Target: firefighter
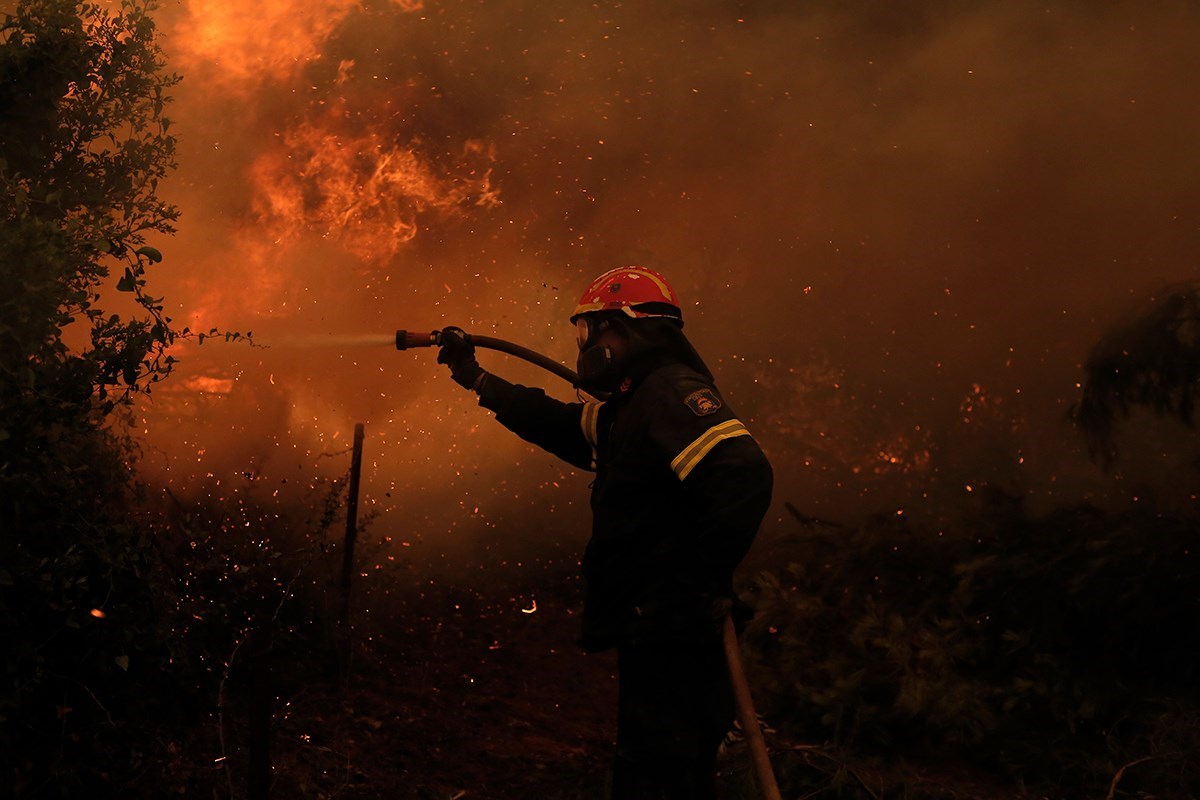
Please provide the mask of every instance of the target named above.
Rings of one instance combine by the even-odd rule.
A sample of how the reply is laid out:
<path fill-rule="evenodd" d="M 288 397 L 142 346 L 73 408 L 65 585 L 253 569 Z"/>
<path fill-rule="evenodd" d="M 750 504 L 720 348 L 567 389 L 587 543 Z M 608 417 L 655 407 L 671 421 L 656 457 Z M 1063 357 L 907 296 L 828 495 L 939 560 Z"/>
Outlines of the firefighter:
<path fill-rule="evenodd" d="M 478 394 L 480 404 L 517 435 L 581 469 L 596 472 L 591 494 L 593 529 L 582 562 L 586 588 L 580 644 L 589 652 L 617 648 L 619 697 L 617 743 L 611 794 L 615 800 L 714 798 L 717 748 L 734 719 L 734 704 L 721 642 L 722 625 L 733 604 L 732 574 L 750 546 L 771 500 L 772 470 L 762 451 L 715 386 L 711 373 L 683 333 L 682 312 L 676 294 L 660 273 L 631 265 L 606 272 L 588 286 L 570 319 L 577 327 L 579 388 L 607 400 L 562 403 L 538 389 L 515 385 L 482 369 L 459 328 L 444 329 L 438 361 L 449 366 L 454 381 Z"/>

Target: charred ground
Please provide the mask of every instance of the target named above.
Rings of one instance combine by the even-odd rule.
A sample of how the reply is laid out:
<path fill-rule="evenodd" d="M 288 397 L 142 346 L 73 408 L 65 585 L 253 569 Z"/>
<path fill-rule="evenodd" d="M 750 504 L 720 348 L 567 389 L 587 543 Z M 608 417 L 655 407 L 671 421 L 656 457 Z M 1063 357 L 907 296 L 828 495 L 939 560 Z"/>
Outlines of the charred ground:
<path fill-rule="evenodd" d="M 756 610 L 743 641 L 760 710 L 775 731 L 769 737 L 785 796 L 982 798 L 1189 797 L 1194 793 L 1200 732 L 1196 686 L 1194 519 L 1151 512 L 1112 515 L 1086 506 L 1039 517 L 1024 512 L 1019 498 L 995 494 L 953 529 L 924 530 L 889 516 L 841 527 L 797 515 L 790 534 L 761 542 L 743 572 L 742 595 Z M 584 655 L 574 644 L 581 587 L 574 562 L 556 557 L 457 565 L 457 580 L 440 564 L 409 557 L 357 575 L 349 633 L 340 620 L 338 486 L 316 508 L 250 513 L 252 537 L 243 536 L 248 509 L 190 509 L 159 534 L 175 576 L 159 587 L 178 604 L 153 606 L 166 649 L 135 651 L 127 672 L 117 669 L 98 696 L 60 683 L 68 711 L 54 723 L 73 759 L 58 762 L 52 749 L 22 753 L 28 764 L 53 765 L 54 779 L 29 797 L 77 785 L 101 796 L 256 796 L 249 777 L 268 748 L 273 796 L 377 798 L 604 798 L 615 720 L 615 660 L 611 654 Z M 724 797 L 755 797 L 745 754 L 737 751 L 721 767 Z M 386 544 L 366 526 L 361 542 L 364 565 Z M 254 723 L 265 699 L 272 709 L 270 732 Z"/>

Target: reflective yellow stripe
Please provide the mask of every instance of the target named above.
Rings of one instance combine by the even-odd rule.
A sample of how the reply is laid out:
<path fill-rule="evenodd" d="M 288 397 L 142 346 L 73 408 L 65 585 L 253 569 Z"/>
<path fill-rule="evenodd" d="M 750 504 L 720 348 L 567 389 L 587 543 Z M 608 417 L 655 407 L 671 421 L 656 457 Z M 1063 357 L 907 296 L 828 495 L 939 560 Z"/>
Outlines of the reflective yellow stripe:
<path fill-rule="evenodd" d="M 671 468 L 682 482 L 688 475 L 719 442 L 732 438 L 751 434 L 740 420 L 732 419 L 714 426 L 709 429 L 680 452 L 672 461 Z"/>
<path fill-rule="evenodd" d="M 585 402 L 581 414 L 581 427 L 584 437 L 594 449 L 598 443 L 598 423 L 599 409 L 602 404 L 598 402 Z"/>
<path fill-rule="evenodd" d="M 599 411 L 602 403 L 596 402 L 584 402 L 581 414 L 581 427 L 583 435 L 591 447 L 592 454 L 591 463 L 592 468 L 596 468 L 598 440 L 598 423 Z"/>

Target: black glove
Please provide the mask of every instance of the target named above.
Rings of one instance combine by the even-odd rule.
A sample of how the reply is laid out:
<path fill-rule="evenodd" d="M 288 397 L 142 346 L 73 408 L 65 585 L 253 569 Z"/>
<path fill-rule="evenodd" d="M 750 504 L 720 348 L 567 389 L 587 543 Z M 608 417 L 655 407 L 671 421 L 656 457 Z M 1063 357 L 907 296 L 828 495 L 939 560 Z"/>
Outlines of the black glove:
<path fill-rule="evenodd" d="M 450 367 L 452 380 L 467 389 L 475 390 L 480 379 L 485 373 L 476 360 L 475 355 L 475 347 L 465 339 L 464 332 L 459 328 L 450 326 L 443 329 L 441 333 L 441 344 L 437 361 Z"/>

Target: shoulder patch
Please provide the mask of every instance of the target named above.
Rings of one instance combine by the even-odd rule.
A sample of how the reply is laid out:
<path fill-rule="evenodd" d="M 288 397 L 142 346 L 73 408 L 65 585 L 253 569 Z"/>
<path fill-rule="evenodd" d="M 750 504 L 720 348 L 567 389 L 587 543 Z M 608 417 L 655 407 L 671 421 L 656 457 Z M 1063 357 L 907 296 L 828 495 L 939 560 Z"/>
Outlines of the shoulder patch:
<path fill-rule="evenodd" d="M 698 416 L 706 416 L 719 410 L 723 405 L 721 401 L 711 389 L 705 388 L 689 394 L 684 400 L 685 404 Z"/>

